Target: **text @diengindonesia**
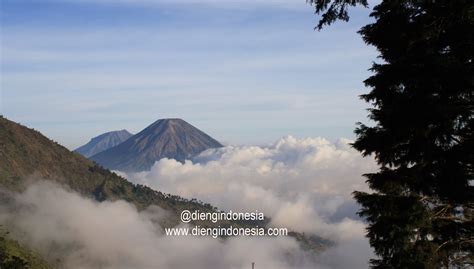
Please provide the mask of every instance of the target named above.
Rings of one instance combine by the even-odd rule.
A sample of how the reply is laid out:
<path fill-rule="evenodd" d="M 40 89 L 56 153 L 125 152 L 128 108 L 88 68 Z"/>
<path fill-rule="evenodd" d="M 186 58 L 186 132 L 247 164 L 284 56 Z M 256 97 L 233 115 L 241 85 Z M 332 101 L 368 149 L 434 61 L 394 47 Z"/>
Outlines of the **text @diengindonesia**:
<path fill-rule="evenodd" d="M 288 228 L 269 228 L 256 226 L 252 227 L 237 227 L 229 226 L 223 227 L 219 226 L 215 227 L 202 227 L 198 225 L 192 227 L 183 227 L 165 228 L 165 234 L 168 236 L 210 236 L 214 238 L 232 236 L 288 236 Z M 263 213 L 257 211 L 251 212 L 231 212 L 233 211 L 225 212 L 201 212 L 198 210 L 192 212 L 188 210 L 183 210 L 181 213 L 181 221 L 184 223 L 188 223 L 192 221 L 198 221 L 202 222 L 209 221 L 215 223 L 219 221 L 239 221 L 240 223 L 244 221 L 264 221 L 265 218 Z"/>

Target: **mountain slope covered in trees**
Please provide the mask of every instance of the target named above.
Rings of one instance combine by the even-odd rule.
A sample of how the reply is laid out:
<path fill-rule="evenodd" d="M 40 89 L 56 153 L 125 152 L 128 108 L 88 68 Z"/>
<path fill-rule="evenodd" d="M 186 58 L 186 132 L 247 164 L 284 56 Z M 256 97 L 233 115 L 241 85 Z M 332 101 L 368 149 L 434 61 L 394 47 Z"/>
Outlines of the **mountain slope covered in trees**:
<path fill-rule="evenodd" d="M 154 204 L 175 213 L 170 220 L 170 226 L 179 222 L 178 214 L 182 209 L 208 211 L 214 209 L 211 205 L 189 200 L 176 196 L 162 193 L 145 186 L 132 184 L 125 179 L 105 169 L 77 153 L 73 152 L 44 136 L 37 131 L 28 128 L 0 116 L 0 187 L 12 191 L 23 191 L 29 182 L 39 180 L 46 180 L 55 182 L 74 191 L 98 201 L 122 199 L 135 205 L 139 210 Z"/>

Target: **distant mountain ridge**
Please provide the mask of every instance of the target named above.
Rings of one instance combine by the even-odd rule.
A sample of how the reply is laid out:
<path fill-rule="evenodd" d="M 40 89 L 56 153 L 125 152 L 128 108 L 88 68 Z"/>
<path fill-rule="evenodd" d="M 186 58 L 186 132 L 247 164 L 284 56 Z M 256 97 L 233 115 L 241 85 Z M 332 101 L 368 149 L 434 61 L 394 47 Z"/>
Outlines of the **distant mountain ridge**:
<path fill-rule="evenodd" d="M 173 118 L 171 119 L 161 119 L 153 123 L 137 134 L 131 137 L 124 142 L 116 146 L 90 157 L 90 159 L 109 169 L 125 171 L 138 171 L 149 170 L 154 163 L 163 158 L 171 158 L 181 162 L 194 156 L 208 149 L 222 147 L 223 145 L 216 140 L 182 119 Z"/>
<path fill-rule="evenodd" d="M 74 150 L 74 151 L 79 153 L 87 158 L 118 145 L 125 141 L 134 135 L 125 130 L 114 131 L 108 132 L 100 135 L 93 138 L 86 144 Z"/>

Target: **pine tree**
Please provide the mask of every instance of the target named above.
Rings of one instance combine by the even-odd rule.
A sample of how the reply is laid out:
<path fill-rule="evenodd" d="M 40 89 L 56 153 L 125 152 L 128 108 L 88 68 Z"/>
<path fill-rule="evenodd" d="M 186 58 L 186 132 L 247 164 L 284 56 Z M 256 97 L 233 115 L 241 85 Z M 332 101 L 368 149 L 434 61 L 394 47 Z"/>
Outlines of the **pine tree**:
<path fill-rule="evenodd" d="M 473 220 L 474 202 L 474 134 L 474 68 L 473 63 L 474 41 L 474 0 L 384 0 L 373 8 L 371 15 L 376 21 L 359 30 L 365 42 L 377 48 L 381 61 L 372 65 L 373 75 L 364 81 L 371 91 L 360 97 L 372 105 L 368 115 L 374 124 L 369 126 L 359 123 L 356 132 L 357 138 L 353 146 L 365 156 L 373 155 L 380 166 L 378 171 L 365 175 L 373 193 L 354 192 L 355 199 L 363 206 L 359 213 L 368 221 L 368 238 L 378 257 L 370 261 L 373 268 L 465 268 L 474 266 L 474 224 Z M 368 6 L 366 0 L 312 0 L 318 14 L 322 14 L 318 29 L 339 19 L 349 20 L 347 7 L 358 5 Z"/>

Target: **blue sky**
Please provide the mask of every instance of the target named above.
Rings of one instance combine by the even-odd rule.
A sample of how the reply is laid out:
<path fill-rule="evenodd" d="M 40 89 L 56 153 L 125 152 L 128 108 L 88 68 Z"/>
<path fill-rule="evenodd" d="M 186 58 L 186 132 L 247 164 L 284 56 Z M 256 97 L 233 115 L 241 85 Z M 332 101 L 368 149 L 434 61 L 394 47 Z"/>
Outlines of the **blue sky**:
<path fill-rule="evenodd" d="M 368 11 L 361 8 L 353 9 L 350 23 L 338 23 L 319 32 L 313 30 L 317 20 L 312 7 L 301 0 L 65 0 L 1 0 L 1 76 L 0 113 L 13 120 L 34 128 L 71 149 L 85 143 L 92 137 L 107 131 L 125 128 L 132 132 L 137 132 L 159 118 L 181 117 L 224 143 L 243 144 L 259 144 L 268 143 L 289 134 L 301 137 L 352 138 L 355 121 L 365 121 L 367 105 L 357 98 L 367 90 L 361 82 L 370 74 L 367 70 L 376 56 L 375 50 L 365 45 L 356 31 L 369 22 Z"/>

